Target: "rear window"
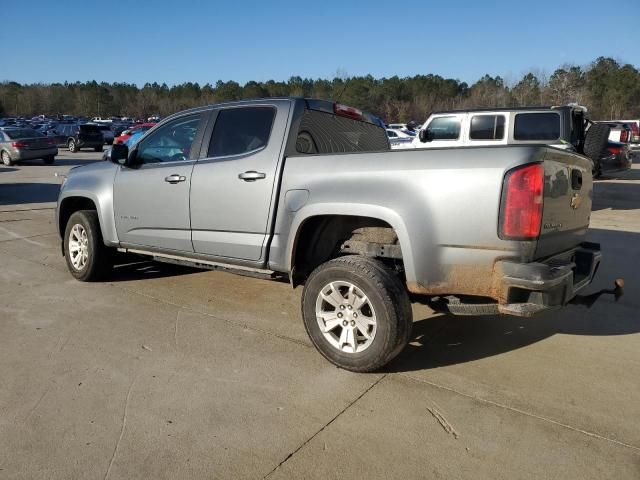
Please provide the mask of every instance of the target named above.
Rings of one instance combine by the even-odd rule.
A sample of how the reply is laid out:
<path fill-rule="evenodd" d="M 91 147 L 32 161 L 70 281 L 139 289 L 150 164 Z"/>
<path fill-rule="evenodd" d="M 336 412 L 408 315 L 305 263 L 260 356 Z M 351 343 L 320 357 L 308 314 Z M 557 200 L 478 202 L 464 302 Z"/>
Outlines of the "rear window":
<path fill-rule="evenodd" d="M 218 114 L 208 151 L 208 157 L 215 157 L 237 155 L 253 152 L 266 146 L 268 142 L 276 111 L 271 107 L 245 107 L 221 110 Z"/>
<path fill-rule="evenodd" d="M 557 140 L 560 136 L 560 115 L 548 112 L 542 113 L 526 113 L 516 114 L 514 130 L 514 140 Z"/>
<path fill-rule="evenodd" d="M 92 133 L 99 133 L 100 129 L 95 125 L 88 125 L 84 124 L 86 125 L 80 125 L 80 132 L 89 134 Z"/>
<path fill-rule="evenodd" d="M 32 129 L 17 129 L 15 130 L 5 130 L 4 132 L 6 136 L 10 139 L 15 139 L 28 138 L 39 137 L 44 136 L 36 131 Z"/>
<path fill-rule="evenodd" d="M 385 129 L 373 124 L 328 113 L 314 110 L 305 110 L 300 125 L 296 142 L 296 149 L 299 153 L 312 154 L 324 154 L 350 152 L 380 151 L 389 149 L 389 143 Z"/>
<path fill-rule="evenodd" d="M 427 135 L 430 140 L 456 140 L 459 138 L 460 130 L 460 120 L 456 117 L 437 117 L 432 120 L 427 127 Z"/>
<path fill-rule="evenodd" d="M 502 115 L 477 115 L 472 117 L 470 128 L 470 138 L 473 140 L 499 140 L 504 138 L 504 133 L 505 117 Z"/>

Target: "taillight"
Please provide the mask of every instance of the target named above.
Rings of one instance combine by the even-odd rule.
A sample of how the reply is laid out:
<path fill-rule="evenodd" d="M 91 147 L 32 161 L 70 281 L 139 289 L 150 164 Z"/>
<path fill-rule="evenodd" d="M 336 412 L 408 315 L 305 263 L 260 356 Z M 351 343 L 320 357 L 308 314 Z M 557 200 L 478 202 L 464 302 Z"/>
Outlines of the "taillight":
<path fill-rule="evenodd" d="M 19 141 L 17 142 L 12 142 L 11 145 L 14 148 L 25 148 L 29 145 L 28 144 L 24 142 Z"/>
<path fill-rule="evenodd" d="M 538 237 L 541 225 L 543 205 L 544 171 L 542 164 L 539 163 L 513 169 L 506 174 L 503 186 L 499 235 L 501 239 L 518 240 L 530 240 Z"/>
<path fill-rule="evenodd" d="M 618 155 L 621 151 L 621 147 L 615 147 L 611 146 L 613 147 L 607 147 L 607 149 L 611 154 Z"/>
<path fill-rule="evenodd" d="M 361 110 L 343 104 L 335 103 L 334 106 L 334 114 L 358 120 L 362 120 L 363 115 Z"/>
<path fill-rule="evenodd" d="M 625 142 L 627 142 L 628 138 L 628 131 L 626 130 L 622 130 L 620 136 L 620 141 L 624 143 Z"/>

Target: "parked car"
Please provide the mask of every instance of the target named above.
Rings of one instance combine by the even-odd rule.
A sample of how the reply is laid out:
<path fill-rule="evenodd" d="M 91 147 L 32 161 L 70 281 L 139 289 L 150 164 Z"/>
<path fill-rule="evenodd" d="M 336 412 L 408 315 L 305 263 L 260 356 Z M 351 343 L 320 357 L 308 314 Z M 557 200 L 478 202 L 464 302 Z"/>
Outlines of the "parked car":
<path fill-rule="evenodd" d="M 630 141 L 631 143 L 635 143 L 636 144 L 640 143 L 640 119 L 635 119 L 633 120 L 617 120 L 620 122 L 624 123 L 629 124 L 632 131 L 632 135 Z"/>
<path fill-rule="evenodd" d="M 97 152 L 102 151 L 104 140 L 102 132 L 95 124 L 59 124 L 56 129 L 57 139 L 59 145 L 66 146 L 70 152 L 77 152 L 83 148 L 92 148 Z"/>
<path fill-rule="evenodd" d="M 613 142 L 630 143 L 632 138 L 632 129 L 631 124 L 622 122 L 614 121 L 599 121 L 594 123 L 606 125 L 610 127 L 609 140 Z"/>
<path fill-rule="evenodd" d="M 110 125 L 105 123 L 101 123 L 103 124 L 98 124 L 96 125 L 103 135 L 104 143 L 109 145 L 113 144 L 114 140 L 114 133 L 112 130 Z"/>
<path fill-rule="evenodd" d="M 58 150 L 53 140 L 32 129 L 26 128 L 15 128 L 5 127 L 0 130 L 0 158 L 5 166 L 9 166 L 14 164 L 23 160 L 35 159 L 42 158 L 46 164 L 50 164 L 54 163 Z"/>
<path fill-rule="evenodd" d="M 358 372 L 378 369 L 395 357 L 411 339 L 412 315 L 410 295 L 426 303 L 439 296 L 452 313 L 529 316 L 565 305 L 591 282 L 601 261 L 600 245 L 584 241 L 589 223 L 593 190 L 590 161 L 585 156 L 535 143 L 501 147 L 390 151 L 387 135 L 368 114 L 355 108 L 316 99 L 283 98 L 233 102 L 188 110 L 168 117 L 141 138 L 131 149 L 118 144 L 111 148 L 111 162 L 100 162 L 72 169 L 61 188 L 56 211 L 56 221 L 69 271 L 79 281 L 102 279 L 110 271 L 116 250 L 142 255 L 160 261 L 228 271 L 269 279 L 288 279 L 293 286 L 302 285 L 302 317 L 310 339 L 324 357 L 340 367 Z"/>
<path fill-rule="evenodd" d="M 405 144 L 409 143 L 410 144 L 413 140 L 414 136 L 410 135 L 402 130 L 387 128 L 386 131 L 392 149 L 401 148 Z"/>
<path fill-rule="evenodd" d="M 152 128 L 157 123 L 144 123 L 133 126 L 129 129 L 123 131 L 120 136 L 114 139 L 114 144 L 123 144 L 131 135 L 137 131 L 145 132 Z"/>
<path fill-rule="evenodd" d="M 597 178 L 605 174 L 625 171 L 631 168 L 633 161 L 631 147 L 629 143 L 616 142 L 609 140 L 597 166 L 597 170 L 594 175 Z"/>

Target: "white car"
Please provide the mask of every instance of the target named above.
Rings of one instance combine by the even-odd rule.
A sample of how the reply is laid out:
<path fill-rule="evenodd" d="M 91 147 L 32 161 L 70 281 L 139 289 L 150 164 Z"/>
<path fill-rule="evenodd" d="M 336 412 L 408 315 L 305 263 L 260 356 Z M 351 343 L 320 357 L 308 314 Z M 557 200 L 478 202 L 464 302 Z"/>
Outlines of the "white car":
<path fill-rule="evenodd" d="M 394 149 L 407 148 L 407 146 L 411 144 L 415 136 L 408 133 L 404 131 L 399 129 L 387 128 L 386 130 L 389 140 L 391 148 Z"/>

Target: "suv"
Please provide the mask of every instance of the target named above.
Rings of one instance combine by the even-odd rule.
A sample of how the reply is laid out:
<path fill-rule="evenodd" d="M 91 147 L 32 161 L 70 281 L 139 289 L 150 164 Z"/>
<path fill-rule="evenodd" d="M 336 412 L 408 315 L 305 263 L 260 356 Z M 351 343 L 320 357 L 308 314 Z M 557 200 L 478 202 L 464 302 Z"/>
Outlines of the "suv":
<path fill-rule="evenodd" d="M 610 125 L 589 121 L 586 107 L 573 104 L 563 106 L 494 108 L 435 112 L 427 120 L 421 128 L 418 135 L 407 148 L 442 148 L 484 146 L 545 144 L 558 148 L 573 151 L 591 158 L 594 177 L 608 170 L 620 171 L 630 168 L 629 163 L 617 164 L 602 160 L 609 155 L 607 150 Z"/>
<path fill-rule="evenodd" d="M 66 146 L 70 152 L 77 152 L 82 148 L 92 148 L 97 152 L 102 152 L 104 141 L 103 133 L 96 125 L 86 124 L 60 124 L 56 129 L 56 133 L 59 137 L 58 141 L 60 146 Z"/>

